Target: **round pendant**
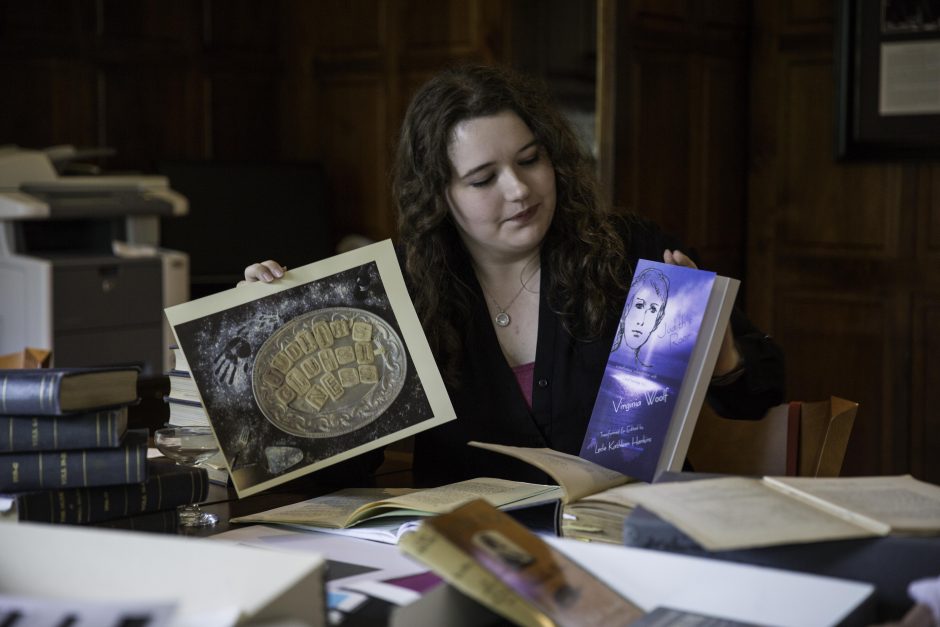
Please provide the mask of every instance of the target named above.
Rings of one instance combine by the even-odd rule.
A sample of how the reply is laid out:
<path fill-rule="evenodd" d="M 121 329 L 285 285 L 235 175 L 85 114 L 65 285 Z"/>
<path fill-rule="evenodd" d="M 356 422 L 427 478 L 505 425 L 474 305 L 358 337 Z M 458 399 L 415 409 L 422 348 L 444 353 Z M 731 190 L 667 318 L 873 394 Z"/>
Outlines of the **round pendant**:
<path fill-rule="evenodd" d="M 494 319 L 496 324 L 500 327 L 506 327 L 510 324 L 511 320 L 509 314 L 503 311 L 497 314 Z"/>

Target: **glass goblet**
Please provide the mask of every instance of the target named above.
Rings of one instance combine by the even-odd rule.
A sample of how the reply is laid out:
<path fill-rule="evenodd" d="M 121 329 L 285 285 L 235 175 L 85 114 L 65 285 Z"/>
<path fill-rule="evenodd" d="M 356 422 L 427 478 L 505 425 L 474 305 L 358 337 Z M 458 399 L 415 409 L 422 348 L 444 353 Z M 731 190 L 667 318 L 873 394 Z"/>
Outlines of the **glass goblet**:
<path fill-rule="evenodd" d="M 154 443 L 159 451 L 179 465 L 198 467 L 220 450 L 217 440 L 209 427 L 170 426 L 156 430 L 154 434 Z M 215 525 L 219 518 L 214 514 L 202 511 L 198 504 L 190 504 L 177 507 L 179 524 L 184 527 L 202 527 Z"/>

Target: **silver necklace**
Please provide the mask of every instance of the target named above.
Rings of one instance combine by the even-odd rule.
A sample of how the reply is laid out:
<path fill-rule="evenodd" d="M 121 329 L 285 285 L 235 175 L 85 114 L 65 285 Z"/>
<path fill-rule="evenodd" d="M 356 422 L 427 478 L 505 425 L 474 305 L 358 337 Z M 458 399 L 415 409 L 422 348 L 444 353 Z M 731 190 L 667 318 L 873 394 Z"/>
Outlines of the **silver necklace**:
<path fill-rule="evenodd" d="M 494 320 L 495 324 L 500 327 L 508 327 L 512 320 L 508 312 L 508 311 L 522 292 L 525 286 L 523 283 L 518 291 L 505 308 L 501 307 L 495 299 L 484 286 L 482 282 L 480 282 L 481 286 L 494 304 L 497 310 Z"/>
<path fill-rule="evenodd" d="M 520 275 L 520 288 L 505 307 L 501 307 L 496 300 L 485 286 L 482 280 L 479 280 L 479 283 L 484 292 L 490 299 L 493 303 L 497 311 L 493 319 L 495 324 L 499 327 L 503 328 L 507 327 L 511 324 L 512 319 L 508 311 L 526 288 L 526 283 L 522 278 L 522 272 Z M 538 268 L 531 278 L 538 272 Z M 524 274 L 525 268 L 522 269 Z"/>

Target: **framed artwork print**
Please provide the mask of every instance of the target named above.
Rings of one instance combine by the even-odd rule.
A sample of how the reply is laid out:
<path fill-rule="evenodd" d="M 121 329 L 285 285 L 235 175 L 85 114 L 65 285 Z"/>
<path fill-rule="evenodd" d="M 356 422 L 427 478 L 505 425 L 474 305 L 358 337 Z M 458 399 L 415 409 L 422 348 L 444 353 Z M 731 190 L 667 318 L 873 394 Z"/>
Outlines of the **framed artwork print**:
<path fill-rule="evenodd" d="M 940 159 L 940 0 L 840 0 L 838 6 L 836 46 L 837 102 L 836 112 L 837 158 L 846 160 Z"/>
<path fill-rule="evenodd" d="M 391 242 L 384 241 L 295 269 L 274 283 L 251 283 L 166 309 L 167 318 L 185 357 L 239 497 L 250 495 L 372 450 L 454 419 L 454 410 L 410 299 Z"/>

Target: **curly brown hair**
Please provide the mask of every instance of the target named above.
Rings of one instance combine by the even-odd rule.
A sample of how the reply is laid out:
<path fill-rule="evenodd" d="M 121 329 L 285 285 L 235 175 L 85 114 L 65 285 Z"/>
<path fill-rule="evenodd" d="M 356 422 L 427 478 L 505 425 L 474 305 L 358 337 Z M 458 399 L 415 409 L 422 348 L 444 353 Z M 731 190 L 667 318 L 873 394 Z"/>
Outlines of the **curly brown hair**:
<path fill-rule="evenodd" d="M 461 329 L 467 329 L 471 302 L 479 296 L 454 270 L 464 265 L 468 254 L 451 219 L 445 191 L 451 181 L 452 167 L 448 152 L 455 126 L 466 120 L 511 111 L 523 120 L 545 151 L 556 172 L 556 212 L 541 247 L 542 267 L 549 267 L 548 305 L 562 316 L 566 328 L 577 339 L 592 339 L 600 333 L 606 317 L 619 311 L 631 274 L 625 252 L 625 243 L 617 233 L 610 214 L 600 203 L 593 163 L 562 114 L 554 106 L 543 83 L 506 69 L 488 66 L 461 66 L 438 74 L 417 91 L 406 113 L 397 150 L 392 189 L 399 210 L 399 239 L 412 298 L 435 356 L 450 383 L 456 383 L 463 343 Z"/>

